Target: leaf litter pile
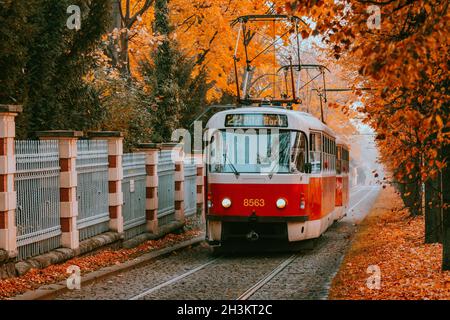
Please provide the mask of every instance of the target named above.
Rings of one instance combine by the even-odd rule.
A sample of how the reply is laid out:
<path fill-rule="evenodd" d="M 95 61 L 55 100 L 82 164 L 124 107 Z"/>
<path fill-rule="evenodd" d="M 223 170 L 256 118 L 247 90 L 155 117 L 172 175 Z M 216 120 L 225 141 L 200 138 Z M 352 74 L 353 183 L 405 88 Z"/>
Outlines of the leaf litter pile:
<path fill-rule="evenodd" d="M 440 299 L 450 299 L 450 272 L 441 272 L 442 244 L 424 244 L 424 220 L 422 216 L 411 218 L 407 210 L 402 209 L 402 201 L 391 186 L 390 187 L 381 191 L 380 195 L 366 220 L 362 223 L 342 264 L 340 270 L 333 281 L 329 296 L 330 299 Z M 376 271 L 380 271 L 381 276 L 379 286 L 374 285 L 373 278 Z"/>
<path fill-rule="evenodd" d="M 0 280 L 0 299 L 6 299 L 23 293 L 30 290 L 36 289 L 43 285 L 52 284 L 68 278 L 67 268 L 72 265 L 80 267 L 82 275 L 108 266 L 117 265 L 135 258 L 145 253 L 173 245 L 177 243 L 191 239 L 200 235 L 201 231 L 198 229 L 192 229 L 179 234 L 169 234 L 158 240 L 150 240 L 134 248 L 128 249 L 106 249 L 94 254 L 73 258 L 61 264 L 53 265 L 43 269 L 33 269 L 23 276 L 15 278 Z"/>

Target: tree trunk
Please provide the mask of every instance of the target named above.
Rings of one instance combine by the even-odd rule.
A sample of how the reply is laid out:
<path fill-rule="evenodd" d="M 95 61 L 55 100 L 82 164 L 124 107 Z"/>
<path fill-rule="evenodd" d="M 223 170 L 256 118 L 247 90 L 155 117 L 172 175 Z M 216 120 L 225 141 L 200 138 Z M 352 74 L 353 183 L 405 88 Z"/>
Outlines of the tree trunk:
<path fill-rule="evenodd" d="M 442 241 L 443 245 L 443 255 L 442 270 L 450 270 L 450 159 L 449 161 L 450 153 L 450 145 L 445 145 L 442 149 L 442 154 L 445 161 L 447 165 L 442 171 L 442 181 L 443 207 L 443 237 Z"/>
<path fill-rule="evenodd" d="M 121 55 L 118 49 L 121 49 L 122 44 L 121 41 L 122 33 L 119 38 L 113 39 L 112 35 L 109 36 L 108 55 L 111 58 L 113 67 L 119 67 L 121 64 Z M 111 23 L 109 28 L 109 32 L 112 33 L 114 29 L 121 30 L 123 26 L 122 25 L 122 20 L 120 12 L 120 4 L 121 6 L 120 0 L 113 0 L 111 4 Z"/>
<path fill-rule="evenodd" d="M 120 39 L 121 47 L 120 45 L 121 50 L 119 56 L 118 66 L 120 71 L 122 75 L 128 78 L 131 74 L 129 60 L 129 37 L 127 32 L 125 32 L 120 34 Z"/>
<path fill-rule="evenodd" d="M 433 243 L 442 242 L 442 208 L 440 188 L 441 182 L 440 177 L 440 173 L 436 178 L 428 180 L 425 184 L 425 243 Z"/>
<path fill-rule="evenodd" d="M 416 216 L 421 214 L 422 200 L 422 194 L 421 185 L 422 187 L 421 179 L 418 178 L 419 173 L 417 160 L 416 165 L 407 176 L 403 177 L 403 178 L 399 185 L 399 189 L 404 203 L 406 207 L 410 210 L 411 215 Z M 411 178 L 408 176 L 411 175 Z"/>
<path fill-rule="evenodd" d="M 120 10 L 120 0 L 113 0 L 111 4 L 111 23 L 108 31 L 111 33 L 112 32 L 116 29 L 120 30 L 122 27 L 121 17 Z M 118 49 L 118 41 L 111 36 L 109 36 L 108 56 L 112 59 L 112 62 L 113 66 L 116 66 L 119 61 L 117 47 Z"/>

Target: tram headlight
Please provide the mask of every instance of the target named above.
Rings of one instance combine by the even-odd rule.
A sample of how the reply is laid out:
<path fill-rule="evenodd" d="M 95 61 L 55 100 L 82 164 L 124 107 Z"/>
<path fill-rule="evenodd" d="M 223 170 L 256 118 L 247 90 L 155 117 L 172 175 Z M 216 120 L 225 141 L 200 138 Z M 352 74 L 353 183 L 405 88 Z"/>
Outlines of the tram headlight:
<path fill-rule="evenodd" d="M 212 201 L 210 200 L 208 200 L 207 203 L 208 208 L 211 208 L 213 205 Z"/>
<path fill-rule="evenodd" d="M 231 205 L 231 200 L 228 198 L 224 198 L 222 201 L 222 206 L 225 208 L 229 208 Z"/>
<path fill-rule="evenodd" d="M 287 203 L 285 199 L 281 198 L 279 198 L 276 202 L 276 204 L 277 208 L 281 208 L 279 209 L 285 208 L 285 207 Z"/>

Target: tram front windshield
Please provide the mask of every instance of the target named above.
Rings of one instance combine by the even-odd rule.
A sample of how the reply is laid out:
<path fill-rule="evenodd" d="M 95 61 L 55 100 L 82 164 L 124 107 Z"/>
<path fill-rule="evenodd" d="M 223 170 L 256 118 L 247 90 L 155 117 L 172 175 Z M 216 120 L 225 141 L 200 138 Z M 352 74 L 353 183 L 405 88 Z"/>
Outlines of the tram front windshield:
<path fill-rule="evenodd" d="M 228 129 L 216 131 L 211 140 L 209 154 L 209 168 L 211 173 L 263 173 L 267 174 L 284 173 L 289 173 L 294 171 L 296 167 L 292 165 L 291 156 L 299 137 L 301 133 L 297 131 L 273 129 Z"/>

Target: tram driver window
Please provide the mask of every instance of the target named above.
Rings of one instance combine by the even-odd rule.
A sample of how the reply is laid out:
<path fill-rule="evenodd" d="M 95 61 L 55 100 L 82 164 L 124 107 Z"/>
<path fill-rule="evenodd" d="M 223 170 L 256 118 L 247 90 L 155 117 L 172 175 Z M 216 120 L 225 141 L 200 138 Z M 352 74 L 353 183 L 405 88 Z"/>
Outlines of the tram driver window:
<path fill-rule="evenodd" d="M 307 161 L 307 138 L 304 132 L 294 132 L 293 135 L 295 135 L 294 144 L 292 148 L 291 159 L 291 172 L 305 172 L 305 165 Z"/>

